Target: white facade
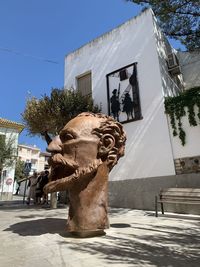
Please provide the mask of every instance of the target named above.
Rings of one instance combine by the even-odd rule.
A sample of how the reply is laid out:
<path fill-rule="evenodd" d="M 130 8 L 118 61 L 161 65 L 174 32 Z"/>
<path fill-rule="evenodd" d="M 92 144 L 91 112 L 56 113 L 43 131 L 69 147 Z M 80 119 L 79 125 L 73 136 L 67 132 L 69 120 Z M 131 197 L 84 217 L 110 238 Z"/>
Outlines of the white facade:
<path fill-rule="evenodd" d="M 67 55 L 65 59 L 65 88 L 77 88 L 76 78 L 85 73 L 91 72 L 92 78 L 92 95 L 95 102 L 102 106 L 102 112 L 108 115 L 108 107 L 106 75 L 125 66 L 133 63 L 137 63 L 137 75 L 141 107 L 141 111 L 143 119 L 122 124 L 127 134 L 127 139 L 125 155 L 114 168 L 110 175 L 110 201 L 113 206 L 120 206 L 152 209 L 155 195 L 162 186 L 176 186 L 178 182 L 174 179 L 165 177 L 175 177 L 175 172 L 174 159 L 181 150 L 176 140 L 172 140 L 170 133 L 167 119 L 164 108 L 164 96 L 169 95 L 175 95 L 179 89 L 175 80 L 182 86 L 182 75 L 176 75 L 176 80 L 168 74 L 167 57 L 173 50 L 157 26 L 155 18 L 151 10 L 146 10 L 138 16 L 128 21 L 120 26 L 96 39 L 77 50 Z"/>
<path fill-rule="evenodd" d="M 200 132 L 200 127 L 194 127 L 189 125 L 188 116 L 184 116 L 181 121 L 182 121 L 182 126 L 186 134 L 186 145 L 182 146 L 181 142 L 178 136 L 174 137 L 172 133 L 173 132 L 169 121 L 169 126 L 171 139 L 173 154 L 174 159 L 193 158 L 200 158 L 200 144 L 199 140 Z M 185 90 L 197 87 L 200 87 L 200 51 L 184 52 L 178 50 L 177 55 L 183 76 L 183 81 Z M 197 116 L 198 110 L 196 106 L 194 110 Z M 187 108 L 186 111 L 187 114 Z"/>
<path fill-rule="evenodd" d="M 200 51 L 187 52 L 183 52 L 179 51 L 178 53 L 178 57 L 181 68 L 184 78 L 184 83 L 185 89 L 187 89 L 195 87 L 200 86 L 200 74 L 199 76 L 200 70 Z"/>
<path fill-rule="evenodd" d="M 200 136 L 200 127 L 193 127 L 189 125 L 188 117 L 186 116 L 182 118 L 182 120 L 183 128 L 186 134 L 186 145 L 184 146 L 182 146 L 181 142 L 178 136 L 174 137 L 172 133 L 173 132 L 171 126 L 169 122 L 170 128 L 170 133 L 173 150 L 173 154 L 175 159 L 179 158 L 190 157 L 199 156 L 200 154 L 200 142 L 198 141 Z"/>
<path fill-rule="evenodd" d="M 16 123 L 5 119 L 0 118 L 0 135 L 1 135 L 5 136 L 5 141 L 7 144 L 10 143 L 12 144 L 13 152 L 16 153 L 12 156 L 17 156 L 18 137 L 21 131 L 23 130 L 24 126 L 21 124 Z M 11 166 L 4 166 L 4 167 L 1 174 L 0 175 L 0 198 L 6 200 L 12 199 L 12 195 L 14 187 L 15 164 L 15 161 L 14 161 Z"/>
<path fill-rule="evenodd" d="M 160 73 L 160 69 L 155 36 L 155 30 L 152 13 L 149 9 L 141 15 L 125 23 L 119 27 L 77 50 L 66 57 L 65 84 L 66 89 L 72 87 L 76 88 L 76 77 L 88 71 L 92 72 L 92 95 L 97 104 L 102 104 L 102 112 L 107 114 L 107 100 L 106 75 L 112 71 L 134 62 L 138 62 L 138 78 L 143 120 L 132 122 L 123 125 L 127 133 L 127 141 L 125 157 L 118 166 L 115 167 L 110 178 L 112 180 L 119 180 L 170 175 L 175 174 L 173 159 L 166 117 L 164 113 L 162 82 Z"/>

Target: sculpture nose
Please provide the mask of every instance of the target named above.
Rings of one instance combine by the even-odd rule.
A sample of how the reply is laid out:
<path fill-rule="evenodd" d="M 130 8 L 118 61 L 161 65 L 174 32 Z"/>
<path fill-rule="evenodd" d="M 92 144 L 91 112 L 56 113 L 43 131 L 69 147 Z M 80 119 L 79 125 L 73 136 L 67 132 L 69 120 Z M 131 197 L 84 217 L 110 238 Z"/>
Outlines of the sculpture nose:
<path fill-rule="evenodd" d="M 49 152 L 55 152 L 53 153 L 60 152 L 62 151 L 62 143 L 60 139 L 59 135 L 53 138 L 53 139 L 48 146 L 46 150 Z"/>

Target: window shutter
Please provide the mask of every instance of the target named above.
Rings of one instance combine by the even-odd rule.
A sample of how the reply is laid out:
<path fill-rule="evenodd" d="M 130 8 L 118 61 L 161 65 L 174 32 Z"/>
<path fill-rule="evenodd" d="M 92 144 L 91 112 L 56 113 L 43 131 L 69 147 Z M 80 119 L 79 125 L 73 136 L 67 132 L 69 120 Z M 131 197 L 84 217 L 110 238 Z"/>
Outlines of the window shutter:
<path fill-rule="evenodd" d="M 91 76 L 91 73 L 90 73 L 83 75 L 77 78 L 77 86 L 78 90 L 83 96 L 87 96 L 92 94 Z"/>

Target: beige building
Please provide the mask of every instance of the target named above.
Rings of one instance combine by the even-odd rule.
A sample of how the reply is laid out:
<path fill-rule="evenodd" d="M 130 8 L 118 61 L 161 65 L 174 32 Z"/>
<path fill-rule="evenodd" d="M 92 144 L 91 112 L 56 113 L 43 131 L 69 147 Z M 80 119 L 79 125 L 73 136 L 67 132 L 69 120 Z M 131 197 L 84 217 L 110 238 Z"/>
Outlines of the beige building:
<path fill-rule="evenodd" d="M 19 144 L 18 147 L 18 158 L 23 161 L 26 162 L 30 162 L 31 164 L 31 172 L 37 171 L 35 172 L 40 172 L 47 168 L 48 168 L 48 159 L 50 155 L 49 153 L 45 152 L 41 152 L 41 150 L 35 146 Z"/>

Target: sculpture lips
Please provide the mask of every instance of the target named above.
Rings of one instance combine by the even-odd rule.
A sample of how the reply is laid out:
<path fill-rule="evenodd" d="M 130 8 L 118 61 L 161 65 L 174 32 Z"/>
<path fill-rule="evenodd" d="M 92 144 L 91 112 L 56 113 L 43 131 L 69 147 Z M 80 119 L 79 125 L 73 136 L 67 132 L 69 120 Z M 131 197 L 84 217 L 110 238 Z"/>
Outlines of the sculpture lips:
<path fill-rule="evenodd" d="M 58 153 L 56 154 L 54 154 L 49 160 L 49 164 L 50 164 L 52 168 L 51 172 L 50 177 L 49 177 L 51 181 L 54 180 L 60 179 L 62 178 L 70 175 L 73 174 L 78 167 L 78 164 L 73 160 L 69 158 L 64 158 L 62 154 Z"/>
<path fill-rule="evenodd" d="M 56 166 L 52 168 L 51 169 L 50 175 L 49 178 L 50 181 L 56 180 L 72 175 L 75 171 L 75 169 L 69 168 L 65 166 L 57 165 L 59 166 Z"/>
<path fill-rule="evenodd" d="M 58 153 L 56 154 L 55 154 L 50 158 L 49 163 L 52 167 L 59 165 L 63 165 L 68 167 L 70 168 L 77 169 L 78 167 L 77 161 L 76 163 L 73 159 L 72 159 L 64 157 L 63 156 L 62 154 Z"/>

